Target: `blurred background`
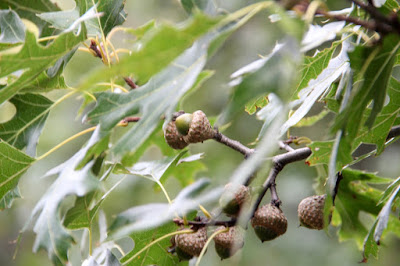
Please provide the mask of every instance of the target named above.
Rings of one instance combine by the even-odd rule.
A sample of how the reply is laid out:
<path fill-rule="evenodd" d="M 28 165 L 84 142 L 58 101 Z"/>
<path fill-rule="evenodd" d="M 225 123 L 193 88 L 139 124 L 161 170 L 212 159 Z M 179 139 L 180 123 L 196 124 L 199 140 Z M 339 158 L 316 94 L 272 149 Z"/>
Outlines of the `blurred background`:
<path fill-rule="evenodd" d="M 357 265 L 363 256 L 353 242 L 339 243 L 334 230 L 329 235 L 322 231 L 314 231 L 298 227 L 297 206 L 301 199 L 314 194 L 313 185 L 317 172 L 302 161 L 287 166 L 277 179 L 278 192 L 283 203 L 282 208 L 289 221 L 287 233 L 275 240 L 261 244 L 252 230 L 248 229 L 244 249 L 230 259 L 223 261 L 210 248 L 201 265 Z M 239 68 L 269 53 L 275 44 L 285 33 L 280 32 L 270 23 L 266 12 L 262 12 L 231 36 L 209 62 L 205 68 L 217 71 L 199 90 L 186 99 L 183 105 L 185 111 L 190 112 L 201 109 L 210 117 L 219 115 L 229 100 L 230 90 L 227 84 L 230 80 L 229 76 Z M 54 181 L 54 177 L 41 178 L 45 172 L 63 162 L 80 149 L 90 135 L 85 135 L 63 147 L 47 158 L 34 164 L 20 180 L 20 187 L 22 199 L 16 200 L 11 210 L 0 211 L 0 265 L 51 265 L 46 252 L 32 253 L 34 235 L 31 230 L 23 234 L 16 259 L 12 260 L 18 234 L 28 219 L 34 206 L 50 184 Z M 41 155 L 65 139 L 88 127 L 77 113 L 83 99 L 77 97 L 66 100 L 59 105 L 50 113 L 38 145 L 37 154 Z M 138 204 L 165 201 L 163 194 L 155 191 L 151 182 L 129 176 L 108 198 L 103 205 L 108 224 L 120 212 Z M 159 22 L 168 22 L 172 23 L 184 21 L 188 16 L 177 0 L 128 0 L 125 9 L 128 14 L 124 27 L 137 27 L 153 19 Z M 217 143 L 210 141 L 190 147 L 192 153 L 204 152 L 203 162 L 208 168 L 198 175 L 209 177 L 215 186 L 225 184 L 232 173 L 242 160 L 241 155 Z M 399 143 L 390 146 L 379 158 L 371 158 L 360 163 L 357 168 L 376 172 L 382 176 L 394 178 L 398 177 L 400 172 L 400 163 Z M 245 144 L 249 144 L 254 141 L 262 125 L 255 117 L 243 112 L 224 133 L 228 136 Z M 68 65 L 65 76 L 68 85 L 75 86 L 93 69 L 101 66 L 100 61 L 89 54 L 78 51 Z M 399 265 L 400 257 L 399 253 L 400 239 L 390 237 L 384 240 L 385 246 L 381 248 L 379 260 L 370 259 L 368 265 Z M 328 130 L 330 123 L 329 117 L 310 128 L 292 129 L 292 135 L 307 136 L 314 140 L 326 140 L 331 138 Z M 230 12 L 257 1 L 235 0 L 226 1 L 215 0 L 218 6 Z M 124 34 L 117 34 L 112 41 L 116 47 L 132 48 L 132 40 Z M 166 189 L 174 196 L 181 188 L 179 184 L 173 177 L 167 181 Z M 331 0 L 326 2 L 332 10 L 341 9 L 349 6 L 349 2 L 344 0 L 339 1 Z M 154 147 L 144 154 L 148 158 L 158 159 L 162 156 L 158 149 Z M 62 9 L 72 9 L 76 4 L 71 0 L 56 1 Z M 46 95 L 52 99 L 58 99 L 66 91 L 55 91 Z M 2 122 L 8 115 L 0 110 Z M 315 113 L 323 106 L 315 106 Z"/>

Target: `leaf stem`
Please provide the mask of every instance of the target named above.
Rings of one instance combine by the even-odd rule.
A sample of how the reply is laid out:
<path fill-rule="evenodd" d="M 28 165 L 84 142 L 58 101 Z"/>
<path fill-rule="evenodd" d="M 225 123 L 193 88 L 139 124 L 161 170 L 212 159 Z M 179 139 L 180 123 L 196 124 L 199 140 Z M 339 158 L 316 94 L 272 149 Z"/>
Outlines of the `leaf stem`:
<path fill-rule="evenodd" d="M 93 131 L 96 129 L 96 125 L 95 127 L 92 127 L 77 133 L 77 134 L 74 135 L 63 141 L 36 159 L 37 161 L 41 160 L 49 155 L 67 143 L 83 135 Z"/>
<path fill-rule="evenodd" d="M 122 265 L 126 265 L 127 264 L 146 250 L 155 244 L 169 237 L 176 235 L 182 234 L 186 234 L 193 233 L 194 231 L 190 229 L 188 229 L 186 230 L 176 231 L 165 235 L 151 242 L 136 253 L 126 261 L 122 263 Z"/>
<path fill-rule="evenodd" d="M 230 229 L 228 228 L 223 228 L 225 229 L 218 230 L 213 233 L 208 239 L 203 248 L 196 262 L 195 266 L 199 266 L 200 264 L 200 262 L 206 251 L 209 244 L 210 244 L 214 237 L 221 233 L 227 232 Z"/>
<path fill-rule="evenodd" d="M 89 256 L 92 256 L 92 251 L 93 249 L 92 244 L 93 246 L 92 239 L 92 231 L 91 224 L 88 229 L 89 235 L 88 234 L 89 240 Z"/>

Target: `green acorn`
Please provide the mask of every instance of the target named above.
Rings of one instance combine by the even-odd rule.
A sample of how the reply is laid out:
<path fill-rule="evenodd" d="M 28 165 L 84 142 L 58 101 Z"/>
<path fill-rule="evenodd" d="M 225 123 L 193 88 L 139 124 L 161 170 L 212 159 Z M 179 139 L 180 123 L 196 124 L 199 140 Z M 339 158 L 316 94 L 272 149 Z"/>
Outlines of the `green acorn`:
<path fill-rule="evenodd" d="M 324 228 L 324 208 L 326 197 L 326 195 L 315 195 L 306 198 L 302 200 L 298 206 L 298 215 L 300 223 L 303 226 L 312 229 L 320 230 Z"/>
<path fill-rule="evenodd" d="M 257 209 L 251 221 L 253 227 L 257 236 L 262 242 L 271 240 L 285 233 L 287 229 L 287 219 L 283 213 L 279 208 L 272 204 L 267 204 Z"/>
<path fill-rule="evenodd" d="M 225 259 L 230 257 L 232 256 L 239 250 L 243 247 L 244 243 L 244 237 L 243 230 L 236 226 L 235 227 L 231 227 L 230 226 L 229 231 L 216 235 L 214 239 L 215 245 L 215 249 L 217 253 L 221 259 Z M 216 231 L 222 230 L 226 227 L 222 226 L 216 229 Z"/>
<path fill-rule="evenodd" d="M 184 140 L 188 143 L 195 143 L 202 142 L 206 140 L 211 139 L 214 137 L 215 133 L 208 119 L 204 113 L 200 110 L 197 110 L 199 111 L 195 111 L 192 115 L 192 118 L 189 129 L 187 133 L 188 134 L 184 136 Z"/>
<path fill-rule="evenodd" d="M 220 205 L 223 209 L 223 211 L 226 215 L 231 217 L 235 217 L 239 214 L 240 210 L 244 203 L 250 199 L 250 191 L 249 187 L 239 184 L 227 183 L 229 184 L 225 185 L 224 191 L 219 201 Z"/>
<path fill-rule="evenodd" d="M 168 123 L 164 130 L 164 137 L 167 143 L 171 148 L 176 149 L 182 149 L 186 147 L 188 145 L 183 138 L 183 137 L 178 131 L 175 124 L 175 121 L 172 121 Z"/>
<path fill-rule="evenodd" d="M 197 231 L 193 233 L 176 235 L 175 238 L 176 248 L 176 252 L 178 256 L 181 260 L 190 260 L 194 255 L 195 257 L 199 256 L 207 240 L 207 229 L 206 227 L 202 227 L 197 230 Z"/>
<path fill-rule="evenodd" d="M 178 131 L 181 135 L 185 136 L 188 134 L 193 117 L 193 115 L 189 113 L 184 113 L 176 118 L 175 123 L 176 127 Z"/>

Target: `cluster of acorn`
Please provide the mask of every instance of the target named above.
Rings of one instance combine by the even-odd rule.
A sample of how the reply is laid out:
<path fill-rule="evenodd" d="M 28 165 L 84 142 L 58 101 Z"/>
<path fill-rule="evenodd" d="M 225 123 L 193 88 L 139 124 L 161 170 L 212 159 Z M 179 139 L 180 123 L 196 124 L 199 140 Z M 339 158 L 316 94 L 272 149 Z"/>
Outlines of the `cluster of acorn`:
<path fill-rule="evenodd" d="M 202 111 L 197 111 L 192 114 L 180 112 L 176 113 L 171 122 L 168 123 L 164 131 L 164 135 L 168 145 L 175 149 L 182 149 L 192 143 L 198 143 L 214 137 L 215 133 L 206 116 Z M 270 203 L 260 207 L 255 211 L 251 220 L 251 224 L 257 236 L 262 242 L 272 240 L 285 233 L 287 229 L 287 219 L 281 209 L 274 204 Z M 199 256 L 207 241 L 207 226 L 192 226 L 192 229 L 196 232 L 177 235 L 172 239 L 174 250 L 181 260 L 187 260 Z M 307 197 L 301 201 L 298 207 L 298 216 L 301 225 L 311 229 L 315 229 L 320 230 L 324 228 L 324 207 L 326 196 L 324 195 Z M 242 207 L 248 205 L 251 195 L 249 187 L 242 185 L 234 185 L 230 183 L 225 186 L 225 190 L 220 199 L 220 204 L 224 213 L 229 217 L 236 218 L 240 213 Z M 219 256 L 223 259 L 230 257 L 243 247 L 244 243 L 244 230 L 236 224 L 221 232 L 214 237 L 215 250 Z M 225 227 L 217 227 L 217 231 L 223 230 Z"/>

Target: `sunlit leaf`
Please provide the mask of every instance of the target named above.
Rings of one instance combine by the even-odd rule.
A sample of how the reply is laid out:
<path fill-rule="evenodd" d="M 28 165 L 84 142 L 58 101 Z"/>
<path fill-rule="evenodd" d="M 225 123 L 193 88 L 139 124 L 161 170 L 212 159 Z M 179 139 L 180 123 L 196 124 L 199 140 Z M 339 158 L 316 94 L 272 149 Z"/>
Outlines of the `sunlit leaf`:
<path fill-rule="evenodd" d="M 10 102 L 16 107 L 16 114 L 12 119 L 0 125 L 0 138 L 17 148 L 21 150 L 26 147 L 26 153 L 33 157 L 36 155 L 36 146 L 43 127 L 48 115 L 50 106 L 52 106 L 53 102 L 43 96 L 35 94 L 23 94 L 21 95 L 17 95 L 10 99 Z"/>
<path fill-rule="evenodd" d="M 172 202 L 172 204 L 162 203 L 156 203 L 138 206 L 127 210 L 119 214 L 110 228 L 110 239 L 117 239 L 133 233 L 151 229 L 171 221 L 177 215 L 183 216 L 189 212 L 198 208 L 199 204 L 203 204 L 209 202 L 216 201 L 222 193 L 222 187 L 213 188 L 212 190 L 201 193 L 210 182 L 206 179 L 199 179 L 199 180 L 183 189 Z"/>
<path fill-rule="evenodd" d="M 276 45 L 271 53 L 266 57 L 255 61 L 238 70 L 230 76 L 234 79 L 230 85 L 237 85 L 233 90 L 233 94 L 230 102 L 221 115 L 218 121 L 218 124 L 223 124 L 228 122 L 241 111 L 250 100 L 266 93 L 274 93 L 281 97 L 286 93 L 278 88 L 288 87 L 296 76 L 293 66 L 296 65 L 295 62 L 300 60 L 300 55 L 295 53 L 297 52 L 295 45 L 292 41 L 288 41 L 288 42 Z"/>
<path fill-rule="evenodd" d="M 300 49 L 304 52 L 310 50 L 319 46 L 323 43 L 327 41 L 335 39 L 337 34 L 342 30 L 345 25 L 345 21 L 337 21 L 339 22 L 334 22 L 328 23 L 322 26 L 322 27 L 318 25 L 310 25 L 310 26 L 301 43 L 303 47 Z"/>
<path fill-rule="evenodd" d="M 103 81 L 107 82 L 112 78 L 116 76 L 125 76 L 134 75 L 135 79 L 140 81 L 142 84 L 147 82 L 150 77 L 161 70 L 186 49 L 190 47 L 197 38 L 204 34 L 217 24 L 218 20 L 209 18 L 202 15 L 198 14 L 183 28 L 176 28 L 170 25 L 162 24 L 153 31 L 149 32 L 141 41 L 143 42 L 141 50 L 134 51 L 129 55 L 121 58 L 119 62 L 113 65 L 106 70 L 102 69 L 88 76 L 80 87 L 83 90 L 89 90 L 93 84 Z"/>
<path fill-rule="evenodd" d="M 88 164 L 83 168 L 79 170 L 74 170 L 87 151 L 88 147 L 99 138 L 99 128 L 93 134 L 88 144 L 67 161 L 48 172 L 47 175 L 58 175 L 57 179 L 53 183 L 39 201 L 32 212 L 30 222 L 34 222 L 34 230 L 36 237 L 33 249 L 35 252 L 42 248 L 46 250 L 54 263 L 59 264 L 67 261 L 67 252 L 73 240 L 73 238 L 63 225 L 62 222 L 64 214 L 61 208 L 67 197 L 71 195 L 82 197 L 98 187 L 98 181 L 91 172 L 91 164 Z"/>
<path fill-rule="evenodd" d="M 209 15 L 216 15 L 218 10 L 215 1 L 211 0 L 181 0 L 180 2 L 187 13 L 191 14 L 193 11 L 200 10 L 204 12 Z"/>
<path fill-rule="evenodd" d="M 331 54 L 335 50 L 332 48 L 325 53 L 315 58 L 308 59 L 311 65 L 304 69 L 302 76 L 302 83 L 308 85 L 299 91 L 299 100 L 295 101 L 297 103 L 301 103 L 301 104 L 282 127 L 281 132 L 285 132 L 292 126 L 296 124 L 309 112 L 311 108 L 326 90 L 330 88 L 331 84 L 348 71 L 350 66 L 348 60 L 347 51 L 351 45 L 347 42 L 343 42 L 341 51 L 335 58 L 331 59 Z M 329 62 L 325 68 L 325 63 L 329 60 Z M 315 76 L 316 73 L 320 73 L 316 77 Z M 309 83 L 305 83 L 308 79 Z"/>
<path fill-rule="evenodd" d="M 106 0 L 95 1 L 97 7 L 93 8 L 93 1 L 89 0 L 78 0 L 76 8 L 72 10 L 53 12 L 49 12 L 38 15 L 40 18 L 50 23 L 54 27 L 60 30 L 65 30 L 70 28 L 72 24 L 82 16 L 86 15 L 85 23 L 88 35 L 93 36 L 101 36 L 101 31 L 102 29 L 106 37 L 113 27 L 120 25 L 126 20 L 126 12 L 123 10 L 125 1 L 121 0 L 116 1 Z M 95 15 L 96 11 L 101 15 L 99 20 Z"/>
<path fill-rule="evenodd" d="M 255 113 L 257 110 L 258 109 L 262 108 L 268 104 L 269 100 L 267 95 L 266 95 L 258 97 L 254 100 L 252 100 L 245 105 L 245 111 L 249 114 L 251 115 Z"/>

